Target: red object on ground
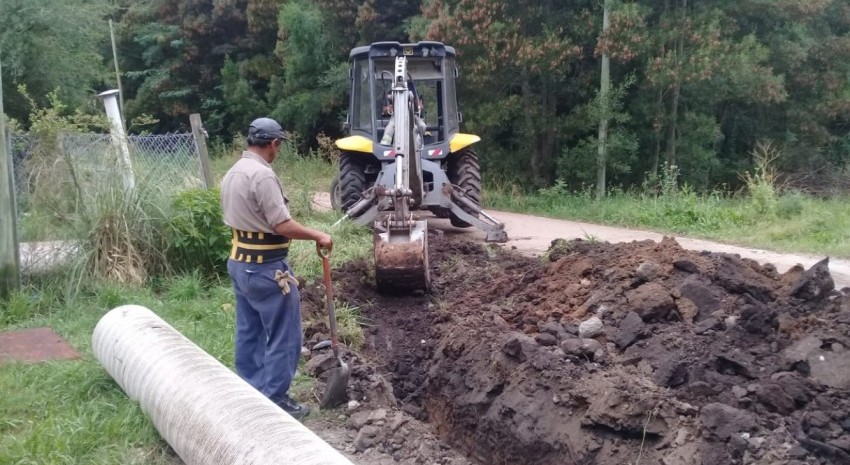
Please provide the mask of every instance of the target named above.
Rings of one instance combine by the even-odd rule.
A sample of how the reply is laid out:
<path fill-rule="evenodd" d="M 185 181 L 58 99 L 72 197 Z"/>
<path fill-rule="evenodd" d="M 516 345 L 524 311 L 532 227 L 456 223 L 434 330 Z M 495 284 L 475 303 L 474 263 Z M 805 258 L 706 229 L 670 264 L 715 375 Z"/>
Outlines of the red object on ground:
<path fill-rule="evenodd" d="M 0 333 L 0 365 L 12 361 L 28 363 L 52 360 L 65 360 L 78 359 L 80 354 L 52 329 L 47 327 L 43 327 Z"/>

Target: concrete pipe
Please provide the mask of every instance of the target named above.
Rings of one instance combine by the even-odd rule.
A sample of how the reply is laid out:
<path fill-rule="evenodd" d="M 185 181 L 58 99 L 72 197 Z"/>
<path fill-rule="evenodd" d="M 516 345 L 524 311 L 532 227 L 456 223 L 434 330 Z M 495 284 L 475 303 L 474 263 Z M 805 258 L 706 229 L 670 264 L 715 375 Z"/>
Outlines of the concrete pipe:
<path fill-rule="evenodd" d="M 94 355 L 130 398 L 137 401 L 161 435 L 186 464 L 265 464 L 320 465 L 352 464 L 347 459 L 227 368 L 148 309 L 140 306 L 126 305 L 112 310 L 102 317 L 92 335 Z"/>

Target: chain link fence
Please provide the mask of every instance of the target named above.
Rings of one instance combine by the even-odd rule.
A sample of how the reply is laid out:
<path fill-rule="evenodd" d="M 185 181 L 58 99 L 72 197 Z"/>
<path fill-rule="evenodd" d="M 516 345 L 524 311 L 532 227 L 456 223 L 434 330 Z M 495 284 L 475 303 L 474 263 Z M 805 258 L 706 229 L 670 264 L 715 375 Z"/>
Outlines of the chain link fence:
<path fill-rule="evenodd" d="M 150 201 L 167 201 L 169 196 L 186 189 L 204 187 L 199 151 L 192 134 L 182 133 L 155 135 L 132 135 L 127 138 L 126 152 L 114 143 L 110 134 L 76 133 L 59 135 L 55 141 L 45 141 L 25 133 L 12 133 L 10 143 L 16 196 L 18 236 L 21 252 L 21 272 L 26 275 L 45 270 L 75 254 L 80 237 L 74 237 L 74 227 L 90 213 L 105 191 L 122 187 L 130 175 L 138 195 L 143 195 Z"/>

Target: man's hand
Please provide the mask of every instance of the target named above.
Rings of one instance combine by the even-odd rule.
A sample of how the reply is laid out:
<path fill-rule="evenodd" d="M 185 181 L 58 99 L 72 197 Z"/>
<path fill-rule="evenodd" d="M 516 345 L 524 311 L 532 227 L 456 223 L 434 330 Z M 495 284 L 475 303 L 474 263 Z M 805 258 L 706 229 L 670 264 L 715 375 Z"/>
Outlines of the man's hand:
<path fill-rule="evenodd" d="M 315 240 L 318 248 L 326 250 L 330 253 L 333 247 L 333 241 L 331 236 L 325 233 L 319 232 Z"/>

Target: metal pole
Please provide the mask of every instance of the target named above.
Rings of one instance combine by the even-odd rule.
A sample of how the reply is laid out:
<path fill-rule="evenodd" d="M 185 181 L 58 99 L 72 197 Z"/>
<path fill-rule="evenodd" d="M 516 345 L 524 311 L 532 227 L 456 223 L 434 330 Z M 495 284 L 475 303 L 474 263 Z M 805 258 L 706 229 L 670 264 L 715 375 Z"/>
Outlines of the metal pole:
<path fill-rule="evenodd" d="M 3 107 L 2 82 L 2 65 L 0 65 L 0 169 L 0 210 L 0 298 L 4 298 L 20 288 L 20 267 L 19 246 L 17 237 L 16 210 L 14 191 L 14 182 L 13 165 L 11 157 L 11 152 L 8 148 L 6 137 L 6 119 Z"/>
<path fill-rule="evenodd" d="M 126 132 L 126 125 L 123 119 L 124 107 L 123 94 L 123 90 L 121 80 L 121 76 L 119 67 L 116 42 L 113 25 L 113 22 L 110 18 L 109 25 L 111 38 L 113 57 L 114 64 L 119 94 L 119 100 L 120 112 L 122 116 L 122 124 Z"/>

